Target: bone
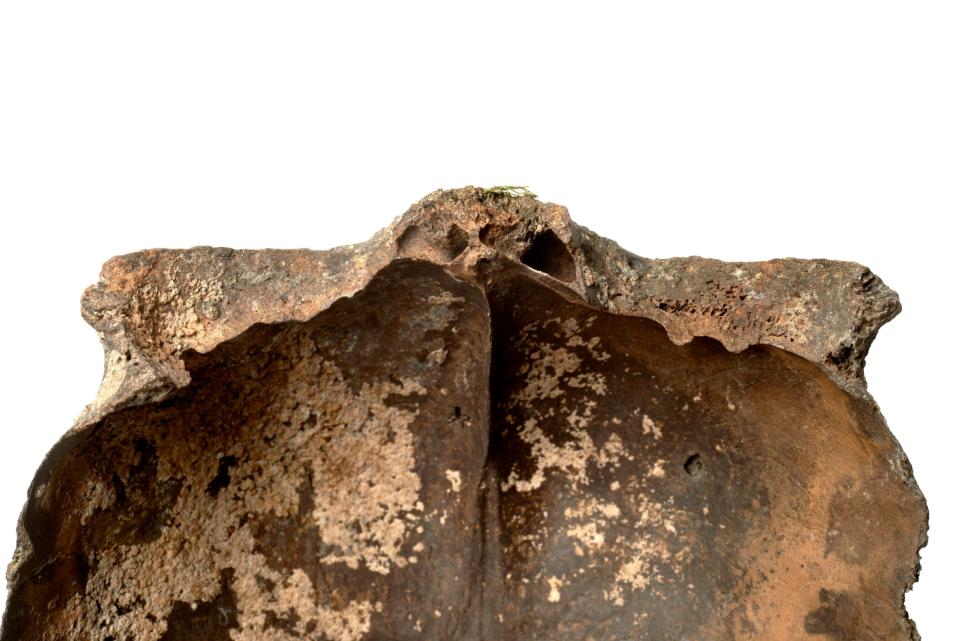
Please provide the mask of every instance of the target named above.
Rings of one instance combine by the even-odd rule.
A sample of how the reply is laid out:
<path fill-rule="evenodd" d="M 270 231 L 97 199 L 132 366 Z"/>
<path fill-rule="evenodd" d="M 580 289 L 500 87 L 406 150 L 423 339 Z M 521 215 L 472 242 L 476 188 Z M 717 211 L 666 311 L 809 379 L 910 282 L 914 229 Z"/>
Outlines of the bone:
<path fill-rule="evenodd" d="M 800 639 L 917 640 L 902 599 L 919 574 L 918 551 L 926 542 L 926 507 L 907 460 L 865 387 L 864 358 L 880 327 L 900 311 L 898 296 L 865 267 L 851 262 L 794 259 L 733 263 L 700 258 L 644 259 L 572 222 L 566 209 L 512 190 L 470 188 L 434 191 L 366 243 L 329 250 L 154 249 L 111 259 L 82 299 L 82 312 L 105 346 L 105 373 L 98 396 L 48 454 L 29 489 L 8 582 L 1 641 L 249 641 L 425 639 L 475 641 L 668 639 L 793 641 Z"/>

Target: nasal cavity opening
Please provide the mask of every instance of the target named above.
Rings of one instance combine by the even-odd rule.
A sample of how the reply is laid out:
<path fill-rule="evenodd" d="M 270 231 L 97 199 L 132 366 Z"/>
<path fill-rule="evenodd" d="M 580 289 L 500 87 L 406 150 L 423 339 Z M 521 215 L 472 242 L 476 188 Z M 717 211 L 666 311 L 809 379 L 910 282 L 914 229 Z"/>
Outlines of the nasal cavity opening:
<path fill-rule="evenodd" d="M 545 230 L 536 236 L 528 248 L 520 258 L 522 263 L 536 270 L 547 274 L 563 282 L 572 282 L 576 276 L 576 267 L 574 259 L 565 245 L 552 230 Z"/>

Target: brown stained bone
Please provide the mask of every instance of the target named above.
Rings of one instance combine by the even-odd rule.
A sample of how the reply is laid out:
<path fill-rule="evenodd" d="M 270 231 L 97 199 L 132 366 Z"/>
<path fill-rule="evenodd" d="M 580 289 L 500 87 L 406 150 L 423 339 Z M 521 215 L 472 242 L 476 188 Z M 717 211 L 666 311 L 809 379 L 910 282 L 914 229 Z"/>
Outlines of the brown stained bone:
<path fill-rule="evenodd" d="M 862 374 L 865 354 L 879 327 L 900 310 L 896 294 L 860 264 L 815 260 L 726 263 L 698 258 L 651 260 L 636 256 L 572 223 L 563 207 L 473 188 L 434 192 L 365 244 L 331 250 L 153 250 L 111 259 L 83 299 L 83 312 L 106 346 L 106 370 L 99 396 L 50 453 L 35 477 L 20 523 L 1 640 L 153 641 L 322 639 L 336 641 L 419 639 L 497 641 L 557 640 L 904 640 L 918 637 L 902 606 L 926 535 L 926 508 L 904 455 L 867 392 Z"/>

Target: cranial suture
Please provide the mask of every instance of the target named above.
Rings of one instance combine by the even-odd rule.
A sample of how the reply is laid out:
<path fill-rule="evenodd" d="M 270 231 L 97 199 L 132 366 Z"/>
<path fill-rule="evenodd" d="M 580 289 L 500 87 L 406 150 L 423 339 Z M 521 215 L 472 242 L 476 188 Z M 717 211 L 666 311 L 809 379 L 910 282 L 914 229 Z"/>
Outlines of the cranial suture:
<path fill-rule="evenodd" d="M 868 270 L 854 263 L 814 260 L 727 263 L 698 258 L 643 259 L 571 222 L 565 208 L 494 189 L 435 191 L 366 243 L 329 250 L 151 250 L 111 259 L 83 297 L 82 312 L 105 344 L 106 370 L 100 393 L 37 471 L 20 521 L 2 641 L 80 639 L 85 641 L 454 639 L 479 641 L 669 639 L 793 641 L 800 638 L 902 640 L 917 638 L 902 601 L 918 572 L 917 555 L 926 537 L 926 508 L 907 461 L 865 388 L 863 359 L 879 327 L 899 311 L 898 297 Z"/>

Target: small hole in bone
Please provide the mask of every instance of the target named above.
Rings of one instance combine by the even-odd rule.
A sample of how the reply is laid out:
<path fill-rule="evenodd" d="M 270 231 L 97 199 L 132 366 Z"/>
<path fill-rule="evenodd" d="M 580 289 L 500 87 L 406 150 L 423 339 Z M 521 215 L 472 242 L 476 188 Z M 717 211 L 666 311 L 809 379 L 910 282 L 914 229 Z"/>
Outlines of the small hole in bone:
<path fill-rule="evenodd" d="M 446 248 L 448 260 L 452 260 L 459 256 L 467 247 L 469 243 L 469 237 L 466 231 L 456 225 L 452 225 L 448 231 L 446 238 Z"/>
<path fill-rule="evenodd" d="M 684 469 L 687 474 L 692 477 L 696 477 L 701 475 L 703 471 L 703 464 L 701 456 L 698 454 L 694 454 L 687 458 L 684 464 Z"/>
<path fill-rule="evenodd" d="M 548 229 L 538 234 L 528 248 L 521 257 L 522 263 L 536 270 L 550 275 L 563 282 L 572 282 L 576 276 L 576 266 L 573 258 L 566 246 L 554 232 Z"/>
<path fill-rule="evenodd" d="M 484 245 L 492 247 L 495 245 L 496 233 L 496 229 L 492 224 L 487 224 L 481 228 L 478 235 L 480 240 Z"/>
<path fill-rule="evenodd" d="M 400 236 L 397 240 L 397 246 L 399 253 L 403 256 L 438 259 L 444 262 L 450 262 L 457 258 L 469 246 L 469 236 L 466 231 L 454 224 L 449 228 L 444 236 L 439 236 L 437 231 L 425 229 L 417 225 L 410 225 Z"/>

